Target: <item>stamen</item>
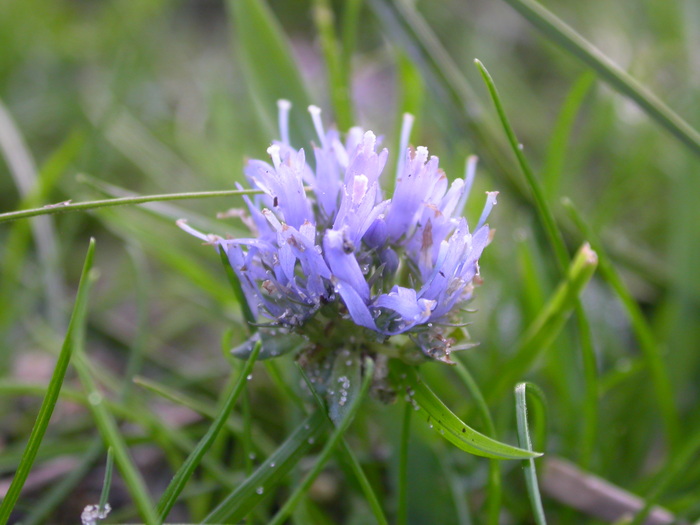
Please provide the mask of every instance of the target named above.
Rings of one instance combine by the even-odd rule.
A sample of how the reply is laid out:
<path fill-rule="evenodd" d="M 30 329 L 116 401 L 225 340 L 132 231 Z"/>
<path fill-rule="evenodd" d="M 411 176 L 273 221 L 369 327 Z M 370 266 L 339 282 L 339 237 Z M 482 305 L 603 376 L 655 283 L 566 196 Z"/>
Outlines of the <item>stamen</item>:
<path fill-rule="evenodd" d="M 490 213 L 492 209 L 497 203 L 496 198 L 499 192 L 487 192 L 487 200 L 478 223 L 476 227 L 475 231 L 479 229 L 484 224 Z"/>
<path fill-rule="evenodd" d="M 284 145 L 289 145 L 289 112 L 292 106 L 291 102 L 285 99 L 281 99 L 277 101 L 278 111 L 278 122 L 281 141 Z"/>
<path fill-rule="evenodd" d="M 308 110 L 312 118 L 314 126 L 320 141 L 322 147 L 325 148 L 326 144 L 326 139 L 324 130 L 320 115 L 321 115 L 321 109 L 314 105 L 308 106 Z"/>
<path fill-rule="evenodd" d="M 455 212 L 458 215 L 463 215 L 464 208 L 472 187 L 475 177 L 478 160 L 477 155 L 470 155 L 466 161 L 466 165 L 464 181 L 465 185 L 464 184 L 463 192 L 456 207 Z"/>
<path fill-rule="evenodd" d="M 183 230 L 188 233 L 206 242 L 210 242 L 211 240 L 209 236 L 195 229 L 188 225 L 186 219 L 180 219 L 176 221 L 176 225 Z"/>
<path fill-rule="evenodd" d="M 276 144 L 272 144 L 267 150 L 267 152 L 270 156 L 274 165 L 275 169 L 278 169 L 281 163 L 280 152 L 280 147 Z"/>
<path fill-rule="evenodd" d="M 410 136 L 413 124 L 415 119 L 413 115 L 406 113 L 403 116 L 398 155 L 397 170 L 397 179 L 401 178 L 405 163 Z"/>

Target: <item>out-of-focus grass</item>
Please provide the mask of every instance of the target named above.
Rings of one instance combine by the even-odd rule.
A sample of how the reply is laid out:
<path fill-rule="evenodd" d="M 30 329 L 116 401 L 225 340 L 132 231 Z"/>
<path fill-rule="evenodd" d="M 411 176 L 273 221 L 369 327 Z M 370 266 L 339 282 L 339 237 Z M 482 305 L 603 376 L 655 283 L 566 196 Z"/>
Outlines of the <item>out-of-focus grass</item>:
<path fill-rule="evenodd" d="M 547 456 L 564 456 L 627 490 L 666 506 L 681 518 L 699 519 L 696 497 L 700 468 L 677 468 L 695 453 L 700 427 L 697 380 L 700 369 L 700 303 L 699 165 L 697 157 L 623 96 L 609 88 L 566 51 L 538 32 L 504 2 L 415 2 L 367 0 L 353 22 L 358 2 L 311 2 L 290 6 L 247 0 L 224 2 L 13 0 L 0 2 L 0 98 L 24 139 L 39 178 L 23 201 L 6 160 L 0 161 L 0 213 L 43 204 L 121 196 L 119 190 L 148 194 L 234 189 L 245 157 L 262 158 L 273 135 L 277 96 L 298 99 L 292 113 L 296 146 L 310 137 L 306 101 L 321 105 L 328 123 L 334 104 L 380 134 L 392 145 L 404 110 L 419 112 L 411 143 L 427 145 L 450 177 L 462 176 L 465 156 L 476 153 L 481 159 L 472 204 L 484 190 L 499 190 L 499 205 L 490 218 L 498 233 L 480 263 L 485 284 L 478 289 L 469 331 L 482 344 L 465 352 L 461 360 L 489 402 L 488 411 L 471 397 L 472 390 L 448 366 L 426 365 L 420 373 L 449 408 L 477 430 L 490 432 L 485 414 L 491 413 L 496 435 L 513 444 L 517 431 L 511 388 L 524 379 L 540 385 L 547 400 L 547 442 L 533 444 Z M 215 253 L 184 235 L 174 226 L 174 216 L 213 222 L 216 212 L 242 205 L 238 197 L 60 214 L 52 218 L 58 257 L 50 275 L 28 221 L 0 224 L 0 410 L 0 476 L 8 482 L 17 469 L 63 340 L 88 237 L 97 237 L 95 264 L 101 276 L 93 290 L 87 320 L 85 371 L 108 400 L 108 408 L 155 502 L 209 427 L 235 366 L 218 350 L 246 339 L 243 315 Z M 399 461 L 404 408 L 368 401 L 345 437 L 391 522 L 398 512 L 411 523 L 466 523 L 488 519 L 488 462 L 464 454 L 414 416 L 404 461 Z M 700 109 L 691 87 L 697 83 L 700 9 L 693 0 L 575 3 L 558 0 L 544 4 L 696 128 L 700 125 Z M 248 384 L 250 416 L 235 408 L 168 519 L 201 521 L 241 485 L 249 466 L 257 467 L 289 437 L 304 434 L 299 406 L 286 392 L 301 380 L 291 358 L 282 358 L 270 368 L 258 363 Z M 508 117 L 569 254 L 585 240 L 600 244 L 603 266 L 581 299 L 596 363 L 583 364 L 581 324 L 570 321 L 549 348 L 508 386 L 500 383 L 524 331 L 535 320 L 562 277 L 530 194 L 473 61 L 476 56 L 490 69 Z M 85 505 L 99 502 L 103 476 L 94 451 L 99 433 L 76 373 L 70 367 L 61 396 L 32 470 L 49 477 L 48 486 L 30 475 L 11 518 L 74 523 Z M 371 509 L 340 454 L 320 475 L 292 515 L 295 522 L 359 523 L 372 521 Z M 309 471 L 301 456 L 318 454 L 325 440 L 320 420 L 314 443 L 288 450 L 293 466 L 281 486 L 267 483 L 251 519 L 261 524 L 274 515 Z M 501 462 L 502 515 L 517 523 L 532 520 L 525 484 L 516 462 Z M 117 461 L 110 497 L 114 521 L 138 519 Z M 593 519 L 543 494 L 544 512 L 552 523 L 579 523 Z M 86 474 L 65 479 L 57 491 L 56 460 L 74 461 Z M 661 403 L 657 387 L 661 368 L 667 369 L 673 395 Z M 675 440 L 668 440 L 668 402 L 682 421 Z M 236 218 L 218 224 L 220 233 L 246 231 Z M 269 34 L 250 25 L 272 14 L 276 21 Z M 560 198 L 569 197 L 580 218 L 571 222 Z M 343 82 L 352 82 L 352 105 L 342 106 Z M 122 383 L 138 372 L 152 388 Z M 466 211 L 472 224 L 478 217 L 479 202 Z M 46 293 L 47 274 L 60 293 Z M 336 61 L 327 75 L 323 56 Z M 399 499 L 399 472 L 406 475 Z"/>

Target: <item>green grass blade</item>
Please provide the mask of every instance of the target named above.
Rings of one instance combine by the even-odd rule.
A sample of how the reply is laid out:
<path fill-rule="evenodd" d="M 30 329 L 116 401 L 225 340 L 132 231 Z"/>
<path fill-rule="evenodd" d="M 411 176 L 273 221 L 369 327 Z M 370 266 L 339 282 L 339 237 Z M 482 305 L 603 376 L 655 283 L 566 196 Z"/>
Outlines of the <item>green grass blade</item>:
<path fill-rule="evenodd" d="M 540 184 L 523 154 L 521 146 L 507 117 L 493 80 L 490 74 L 479 60 L 474 61 L 480 72 L 490 94 L 500 120 L 512 149 L 516 156 L 519 165 L 526 179 L 532 193 L 538 215 L 556 257 L 560 270 L 564 270 L 569 259 L 564 242 Z"/>
<path fill-rule="evenodd" d="M 535 523 L 538 525 L 546 525 L 546 520 L 540 496 L 534 459 L 527 459 L 522 462 L 528 494 L 532 506 Z M 527 417 L 527 402 L 526 398 L 527 388 L 527 383 L 520 383 L 515 387 L 516 409 L 516 414 L 518 433 L 518 440 L 521 447 L 527 450 L 532 450 L 532 444 L 529 431 Z"/>
<path fill-rule="evenodd" d="M 497 381 L 489 393 L 489 397 L 496 397 L 520 380 L 522 376 L 536 359 L 552 342 L 560 331 L 577 302 L 578 296 L 591 278 L 597 266 L 598 260 L 596 253 L 585 243 L 579 250 L 575 256 L 564 279 L 557 288 L 541 312 L 522 337 L 515 354 L 508 362 L 508 366 L 500 373 Z"/>
<path fill-rule="evenodd" d="M 139 204 L 151 202 L 208 198 L 259 194 L 261 190 L 220 190 L 222 191 L 191 192 L 137 196 L 90 201 L 75 203 L 68 201 L 61 203 L 45 205 L 43 207 L 4 213 L 0 213 L 0 223 L 26 218 L 75 211 L 87 211 L 99 208 L 108 207 Z"/>
<path fill-rule="evenodd" d="M 541 455 L 535 452 L 528 451 L 500 442 L 484 435 L 471 428 L 452 412 L 444 404 L 419 377 L 414 367 L 402 363 L 397 360 L 392 360 L 391 376 L 397 384 L 405 384 L 409 395 L 421 412 L 427 416 L 428 423 L 438 430 L 446 439 L 463 451 L 482 457 L 497 459 L 524 459 Z"/>
<path fill-rule="evenodd" d="M 107 455 L 104 479 L 103 485 L 99 502 L 99 509 L 104 511 L 105 506 L 108 502 L 109 495 L 111 487 L 112 480 L 112 476 L 114 460 L 114 455 L 113 451 L 110 447 L 107 451 Z"/>
<path fill-rule="evenodd" d="M 165 521 L 170 511 L 175 504 L 186 483 L 191 477 L 206 453 L 212 445 L 222 428 L 247 383 L 247 377 L 251 373 L 261 347 L 261 343 L 258 343 L 243 367 L 237 381 L 206 434 L 201 440 L 175 475 L 164 492 L 157 506 L 157 511 L 161 521 Z"/>
<path fill-rule="evenodd" d="M 353 112 L 349 81 L 351 76 L 350 61 L 343 63 L 341 51 L 335 29 L 335 18 L 331 4 L 329 0 L 313 0 L 313 17 L 320 39 L 320 43 L 326 66 L 330 94 L 335 115 L 335 121 L 339 129 L 344 131 L 353 126 Z"/>
<path fill-rule="evenodd" d="M 9 520 L 10 514 L 18 499 L 22 488 L 32 467 L 50 420 L 60 392 L 69 362 L 76 349 L 77 333 L 81 330 L 85 320 L 86 307 L 88 295 L 92 280 L 91 270 L 94 254 L 95 242 L 92 238 L 88 248 L 83 268 L 73 311 L 64 342 L 36 420 L 29 437 L 28 443 L 6 495 L 0 506 L 0 523 L 5 523 Z"/>
<path fill-rule="evenodd" d="M 233 27 L 239 58 L 251 94 L 257 101 L 270 129 L 276 129 L 277 100 L 286 98 L 303 111 L 311 103 L 298 68 L 290 52 L 291 47 L 280 25 L 269 8 L 263 0 L 229 0 L 226 5 L 233 19 Z M 307 144 L 316 136 L 310 118 L 291 118 L 290 123 L 291 143 Z"/>
<path fill-rule="evenodd" d="M 223 500 L 203 521 L 203 523 L 236 523 L 248 516 L 255 506 L 278 485 L 283 482 L 285 477 L 289 472 L 300 460 L 311 446 L 321 435 L 324 430 L 328 425 L 326 415 L 320 411 L 316 411 L 311 416 L 307 417 L 274 453 L 270 456 L 238 487 Z"/>
<path fill-rule="evenodd" d="M 355 398 L 351 400 L 350 406 L 340 421 L 336 422 L 336 426 L 333 432 L 325 444 L 314 465 L 281 508 L 270 521 L 270 525 L 282 525 L 308 490 L 329 459 L 335 448 L 342 439 L 367 395 L 374 371 L 374 362 L 368 357 L 364 362 L 363 378 L 361 387 Z"/>
<path fill-rule="evenodd" d="M 588 239 L 599 257 L 601 275 L 608 283 L 617 295 L 630 320 L 634 332 L 640 346 L 652 378 L 655 393 L 664 424 L 665 430 L 671 444 L 677 444 L 680 436 L 680 420 L 675 403 L 675 396 L 665 363 L 662 356 L 660 347 L 640 307 L 627 288 L 613 265 L 602 244 L 593 230 L 584 220 L 573 204 L 569 199 L 564 199 L 563 204 L 569 215 L 583 235 Z"/>
<path fill-rule="evenodd" d="M 615 89 L 632 100 L 656 122 L 667 130 L 694 153 L 700 156 L 700 133 L 636 80 L 612 62 L 609 58 L 570 27 L 540 4 L 533 0 L 504 0 L 539 30 L 549 39 L 583 62 L 599 74 L 598 75 Z"/>

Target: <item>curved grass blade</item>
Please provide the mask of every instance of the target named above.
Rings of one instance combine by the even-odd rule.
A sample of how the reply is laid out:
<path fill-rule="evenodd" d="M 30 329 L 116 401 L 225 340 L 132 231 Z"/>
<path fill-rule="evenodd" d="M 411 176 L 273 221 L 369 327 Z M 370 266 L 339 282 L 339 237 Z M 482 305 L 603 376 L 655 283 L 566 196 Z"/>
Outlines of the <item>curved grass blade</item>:
<path fill-rule="evenodd" d="M 185 485 L 192 475 L 206 453 L 212 445 L 219 433 L 242 392 L 262 346 L 258 343 L 240 372 L 238 380 L 207 432 L 175 475 L 164 492 L 157 506 L 157 510 L 160 520 L 164 521 L 177 500 Z"/>
<path fill-rule="evenodd" d="M 538 525 L 546 525 L 546 520 L 540 496 L 534 459 L 530 458 L 522 462 L 528 494 L 533 511 L 535 522 Z M 520 383 L 515 386 L 516 410 L 516 415 L 518 431 L 518 440 L 521 447 L 527 450 L 532 450 L 532 444 L 529 431 L 527 419 L 527 403 L 526 396 L 528 383 Z"/>
<path fill-rule="evenodd" d="M 290 52 L 291 46 L 278 22 L 263 0 L 228 0 L 227 6 L 232 18 L 237 50 L 250 92 L 259 104 L 261 115 L 271 129 L 275 129 L 277 101 L 281 99 L 287 99 L 304 110 L 309 104 L 309 97 L 300 72 Z M 310 118 L 290 119 L 290 132 L 293 143 L 297 142 L 307 144 L 316 136 Z"/>
<path fill-rule="evenodd" d="M 326 427 L 327 420 L 325 414 L 320 411 L 316 411 L 304 420 L 279 448 L 264 462 L 238 487 L 230 494 L 204 519 L 202 523 L 236 523 L 245 518 L 267 493 L 271 492 L 276 486 L 283 482 L 286 475 L 296 465 L 315 441 L 319 438 Z"/>
<path fill-rule="evenodd" d="M 339 444 L 367 395 L 374 371 L 374 362 L 368 358 L 364 362 L 364 377 L 359 391 L 355 397 L 351 400 L 350 405 L 340 421 L 336 422 L 336 427 L 323 448 L 313 467 L 270 522 L 270 525 L 282 525 L 308 490 L 329 459 L 335 448 Z"/>
<path fill-rule="evenodd" d="M 499 376 L 498 380 L 489 393 L 489 397 L 494 398 L 518 381 L 536 359 L 552 342 L 560 331 L 576 303 L 581 292 L 591 278 L 598 264 L 598 257 L 588 244 L 584 244 L 576 254 L 563 281 L 559 285 L 541 312 L 522 337 L 517 350 L 513 357 L 509 359 L 508 365 Z"/>
<path fill-rule="evenodd" d="M 700 156 L 700 133 L 691 126 L 657 97 L 631 76 L 612 62 L 608 57 L 544 7 L 534 0 L 504 0 L 549 39 L 579 59 L 595 71 L 609 84 L 619 92 L 632 100 L 655 121 L 667 130 L 694 153 Z"/>
<path fill-rule="evenodd" d="M 76 211 L 87 211 L 99 208 L 126 205 L 131 205 L 151 202 L 181 200 L 259 194 L 261 190 L 222 190 L 220 191 L 192 192 L 135 196 L 73 203 L 69 201 L 55 204 L 49 204 L 39 208 L 2 213 L 0 215 L 0 223 L 31 217 Z"/>
<path fill-rule="evenodd" d="M 435 428 L 449 441 L 463 451 L 482 457 L 497 459 L 524 459 L 541 456 L 540 453 L 525 450 L 497 441 L 478 432 L 470 427 L 452 412 L 444 404 L 420 378 L 414 368 L 394 359 L 391 364 L 391 374 L 396 384 L 404 384 L 416 407 L 428 416 L 428 421 Z"/>
<path fill-rule="evenodd" d="M 85 321 L 86 308 L 88 295 L 93 279 L 91 271 L 94 254 L 95 240 L 91 239 L 85 259 L 75 303 L 65 338 L 43 401 L 35 423 L 30 434 L 28 443 L 6 495 L 0 504 L 0 523 L 5 523 L 9 520 L 10 514 L 18 499 L 22 488 L 31 469 L 44 436 L 60 392 L 69 362 L 76 348 L 78 338 L 77 334 L 82 328 Z"/>

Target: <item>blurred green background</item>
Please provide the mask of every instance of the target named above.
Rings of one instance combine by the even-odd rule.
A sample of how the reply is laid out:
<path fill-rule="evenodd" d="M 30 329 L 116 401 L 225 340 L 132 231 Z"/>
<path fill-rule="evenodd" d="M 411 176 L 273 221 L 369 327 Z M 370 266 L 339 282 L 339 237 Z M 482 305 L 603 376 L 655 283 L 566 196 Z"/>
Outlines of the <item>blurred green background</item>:
<path fill-rule="evenodd" d="M 70 200 L 74 202 L 126 195 L 233 189 L 246 158 L 261 158 L 276 133 L 276 97 L 292 99 L 293 142 L 303 148 L 311 139 L 307 103 L 322 106 L 325 123 L 358 124 L 384 136 L 384 145 L 396 148 L 402 112 L 410 111 L 418 117 L 411 143 L 428 147 L 451 179 L 463 175 L 465 157 L 478 154 L 481 165 L 467 215 L 473 224 L 481 210 L 483 190 L 501 191 L 490 222 L 498 233 L 480 263 L 484 286 L 478 287 L 469 332 L 480 345 L 461 356 L 490 403 L 500 440 L 515 443 L 514 403 L 510 391 L 496 388 L 519 339 L 562 278 L 528 189 L 473 60 L 478 57 L 492 74 L 506 110 L 571 253 L 586 240 L 601 241 L 610 270 L 597 273 L 582 297 L 585 322 L 573 320 L 516 381 L 531 380 L 545 390 L 548 418 L 545 458 L 561 457 L 643 498 L 653 497 L 682 519 L 700 518 L 700 463 L 697 458 L 700 357 L 700 174 L 698 156 L 556 42 L 533 27 L 504 1 L 321 1 L 7 0 L 0 3 L 0 90 L 1 112 L 0 212 Z M 183 451 L 146 421 L 150 417 L 196 441 L 209 426 L 191 410 L 130 382 L 137 373 L 215 408 L 232 370 L 223 351 L 245 338 L 241 313 L 216 256 L 174 226 L 179 217 L 209 232 L 243 234 L 245 227 L 235 220 L 216 221 L 215 213 L 243 205 L 236 197 L 59 214 L 39 222 L 0 223 L 0 488 L 10 482 L 44 394 L 30 385 L 46 385 L 62 342 L 89 238 L 95 236 L 99 279 L 90 299 L 86 350 L 97 377 L 118 406 L 142 414 L 120 427 L 156 499 L 183 458 Z M 700 126 L 700 4 L 695 0 L 620 0 L 614 3 L 547 0 L 544 4 L 692 125 Z M 86 454 L 99 435 L 89 413 L 72 399 L 59 402 L 34 468 L 48 477 L 28 482 L 13 516 L 33 522 L 74 523 L 85 505 L 98 502 L 104 454 Z M 409 523 L 485 523 L 487 461 L 464 454 L 414 418 L 409 453 Z M 390 516 L 394 516 L 401 407 L 369 402 L 347 436 Z M 260 363 L 237 416 L 260 442 L 255 462 L 275 448 L 300 420 L 297 408 Z M 296 523 L 369 523 L 372 519 L 358 489 L 335 463 L 318 479 Z M 485 431 L 469 393 L 452 368 L 432 363 L 423 367 L 423 376 L 452 410 L 476 428 Z M 192 482 L 170 519 L 200 521 L 227 492 L 205 468 Z M 502 523 L 529 523 L 532 517 L 518 462 L 504 462 Z M 339 35 L 339 79 L 350 89 L 353 115 L 339 111 L 319 30 L 329 12 Z M 243 479 L 252 445 L 228 433 L 217 441 L 211 457 L 237 481 Z M 551 523 L 597 523 L 596 518 L 545 492 L 542 500 Z M 137 519 L 130 495 L 115 473 L 112 522 Z M 253 519 L 260 523 L 284 500 L 284 484 L 261 504 Z M 290 357 L 276 367 L 283 381 L 296 390 L 300 379 Z M 560 201 L 568 196 L 595 237 L 582 233 Z M 64 388 L 81 391 L 74 372 L 69 370 Z M 81 464 L 86 468 L 70 485 L 61 481 Z M 275 46 L 279 42 L 294 60 L 291 69 Z M 667 377 L 671 398 L 658 390 L 659 378 Z M 623 306 L 618 283 L 633 301 Z M 587 370 L 585 356 L 596 358 Z"/>

